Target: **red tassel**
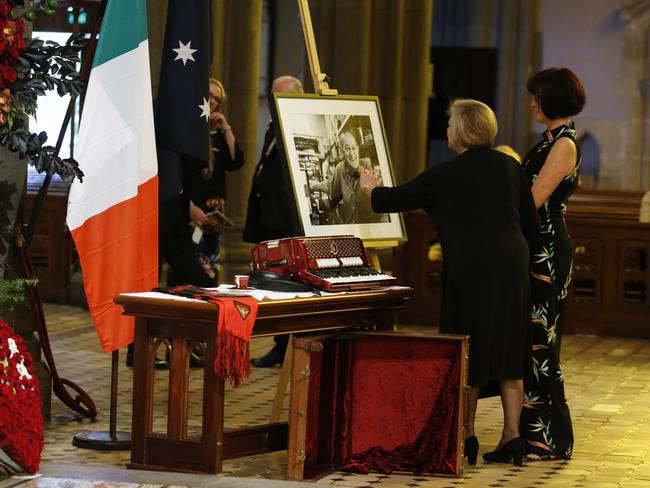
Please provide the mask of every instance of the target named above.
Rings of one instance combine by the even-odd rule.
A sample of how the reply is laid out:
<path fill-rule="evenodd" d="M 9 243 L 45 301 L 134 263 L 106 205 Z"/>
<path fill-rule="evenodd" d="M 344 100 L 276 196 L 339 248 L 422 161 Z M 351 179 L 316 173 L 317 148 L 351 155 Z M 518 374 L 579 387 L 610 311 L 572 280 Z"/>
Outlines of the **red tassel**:
<path fill-rule="evenodd" d="M 230 380 L 231 385 L 238 387 L 244 380 L 250 376 L 250 366 L 249 343 L 238 337 L 232 334 L 220 327 L 218 333 L 217 337 L 215 365 L 215 371 L 221 378 Z"/>

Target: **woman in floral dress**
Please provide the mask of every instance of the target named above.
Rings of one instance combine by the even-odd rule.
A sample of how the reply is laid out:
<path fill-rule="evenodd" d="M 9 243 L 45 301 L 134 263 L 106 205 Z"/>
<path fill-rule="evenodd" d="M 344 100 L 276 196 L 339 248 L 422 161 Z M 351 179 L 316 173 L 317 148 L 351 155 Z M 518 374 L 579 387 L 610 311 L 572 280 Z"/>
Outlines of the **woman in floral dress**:
<path fill-rule="evenodd" d="M 529 459 L 570 458 L 573 447 L 573 434 L 569 409 L 565 398 L 563 373 L 560 364 L 560 351 L 563 317 L 563 306 L 572 274 L 573 246 L 564 222 L 566 202 L 577 186 L 580 161 L 580 145 L 571 117 L 580 113 L 585 103 L 584 87 L 576 75 L 568 68 L 550 68 L 536 74 L 527 82 L 527 89 L 532 96 L 531 106 L 537 121 L 547 127 L 542 140 L 528 152 L 523 161 L 523 167 L 530 184 L 541 222 L 541 232 L 538 244 L 531 252 L 532 334 L 532 369 L 524 385 L 524 403 L 520 423 L 520 434 L 526 441 L 526 451 Z"/>

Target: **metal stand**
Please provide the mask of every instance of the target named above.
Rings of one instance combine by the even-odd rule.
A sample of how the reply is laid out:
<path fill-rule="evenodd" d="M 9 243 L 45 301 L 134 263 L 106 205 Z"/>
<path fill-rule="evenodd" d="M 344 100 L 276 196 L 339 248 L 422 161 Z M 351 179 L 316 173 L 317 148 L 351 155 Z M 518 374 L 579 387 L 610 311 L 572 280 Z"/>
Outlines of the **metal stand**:
<path fill-rule="evenodd" d="M 30 305 L 35 326 L 52 380 L 52 387 L 55 394 L 63 403 L 76 412 L 91 419 L 96 417 L 96 407 L 91 397 L 80 387 L 73 382 L 59 376 L 51 349 L 47 327 L 38 285 L 25 287 Z M 16 231 L 16 245 L 19 251 L 23 275 L 24 279 L 31 279 L 35 277 L 30 255 L 26 247 L 24 238 L 18 227 Z M 65 387 L 68 387 L 77 394 L 73 397 Z"/>
<path fill-rule="evenodd" d="M 116 432 L 117 414 L 117 393 L 119 361 L 119 350 L 113 350 L 111 360 L 111 383 L 110 412 L 109 431 L 100 431 L 96 432 L 90 431 L 83 431 L 74 435 L 72 443 L 75 447 L 104 451 L 130 450 L 131 444 L 131 432 Z"/>
<path fill-rule="evenodd" d="M 75 447 L 105 451 L 130 450 L 131 440 L 130 432 L 116 432 L 117 412 L 118 364 L 119 350 L 112 351 L 111 366 L 110 420 L 108 432 L 104 431 L 95 432 L 91 431 L 83 431 L 74 435 L 72 443 Z M 100 5 L 91 36 L 91 40 L 82 62 L 81 75 L 88 80 L 95 53 L 97 38 L 106 8 L 107 0 L 102 0 Z M 56 149 L 58 154 L 69 121 L 74 111 L 74 101 L 71 100 L 58 138 Z M 37 224 L 42 201 L 47 191 L 47 184 L 44 184 L 39 193 L 38 212 L 32 215 L 29 228 L 29 237 L 31 237 Z M 49 183 L 50 174 L 44 183 Z"/>

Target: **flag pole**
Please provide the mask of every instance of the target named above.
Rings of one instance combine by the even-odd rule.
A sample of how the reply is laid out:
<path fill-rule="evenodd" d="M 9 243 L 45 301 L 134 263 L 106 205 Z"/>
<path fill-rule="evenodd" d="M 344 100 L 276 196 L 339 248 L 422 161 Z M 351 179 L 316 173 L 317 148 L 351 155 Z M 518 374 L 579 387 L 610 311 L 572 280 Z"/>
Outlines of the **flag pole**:
<path fill-rule="evenodd" d="M 120 432 L 116 431 L 117 415 L 117 405 L 119 358 L 119 350 L 113 350 L 111 357 L 110 417 L 109 422 L 109 431 L 84 431 L 76 433 L 73 438 L 72 443 L 75 447 L 105 451 L 129 450 L 131 443 L 131 432 Z M 102 0 L 100 4 L 91 35 L 90 43 L 87 48 L 87 52 L 82 61 L 81 74 L 84 79 L 88 80 L 95 55 L 97 39 L 106 9 L 108 0 Z M 71 100 L 59 134 L 56 147 L 56 155 L 59 151 L 74 109 L 75 100 Z M 39 216 L 33 214 L 30 223 L 30 228 L 32 235 Z M 47 184 L 52 176 L 48 174 L 46 180 Z M 35 211 L 40 211 L 40 207 L 35 207 Z M 83 109 L 83 99 L 81 105 Z"/>
<path fill-rule="evenodd" d="M 72 443 L 75 447 L 96 450 L 107 451 L 130 450 L 131 444 L 131 432 L 116 431 L 117 417 L 118 372 L 119 368 L 119 350 L 114 350 L 111 355 L 111 381 L 109 431 L 82 431 L 75 434 L 73 438 Z"/>

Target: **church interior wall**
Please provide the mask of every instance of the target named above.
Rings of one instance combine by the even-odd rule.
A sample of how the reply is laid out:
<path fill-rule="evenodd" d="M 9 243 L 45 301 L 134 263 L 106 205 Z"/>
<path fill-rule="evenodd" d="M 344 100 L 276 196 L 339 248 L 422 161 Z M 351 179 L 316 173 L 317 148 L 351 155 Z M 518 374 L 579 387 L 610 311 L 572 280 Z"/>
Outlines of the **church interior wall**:
<path fill-rule="evenodd" d="M 587 103 L 584 112 L 575 118 L 579 134 L 587 132 L 597 141 L 600 148 L 600 165 L 598 188 L 641 190 L 645 186 L 639 180 L 639 153 L 641 141 L 641 99 L 640 82 L 643 77 L 643 65 L 645 53 L 643 38 L 645 21 L 637 18 L 627 22 L 621 15 L 622 9 L 633 4 L 649 4 L 646 8 L 650 10 L 650 2 L 633 2 L 621 0 L 593 0 L 576 4 L 574 8 L 567 8 L 567 3 L 560 0 L 541 0 L 537 27 L 542 37 L 542 67 L 567 66 L 574 70 L 583 81 L 587 95 Z M 585 154 L 585 167 L 590 166 L 588 158 L 593 155 Z M 649 163 L 645 157 L 644 165 Z"/>

